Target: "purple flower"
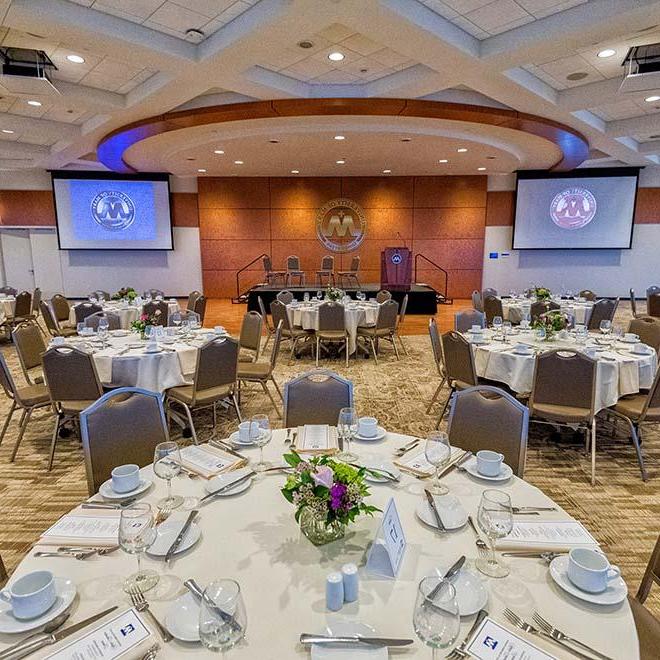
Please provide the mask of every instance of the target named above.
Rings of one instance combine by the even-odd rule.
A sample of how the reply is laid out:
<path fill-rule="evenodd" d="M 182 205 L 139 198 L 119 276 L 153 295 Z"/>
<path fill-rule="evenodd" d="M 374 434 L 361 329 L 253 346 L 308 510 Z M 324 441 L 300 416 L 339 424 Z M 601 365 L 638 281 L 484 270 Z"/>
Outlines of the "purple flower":
<path fill-rule="evenodd" d="M 330 489 L 330 508 L 334 511 L 344 508 L 344 498 L 346 494 L 347 489 L 346 485 L 340 482 L 336 482 Z"/>
<path fill-rule="evenodd" d="M 324 486 L 330 489 L 333 483 L 334 475 L 333 470 L 327 466 L 322 465 L 317 467 L 316 471 L 311 474 L 311 476 L 316 485 Z"/>

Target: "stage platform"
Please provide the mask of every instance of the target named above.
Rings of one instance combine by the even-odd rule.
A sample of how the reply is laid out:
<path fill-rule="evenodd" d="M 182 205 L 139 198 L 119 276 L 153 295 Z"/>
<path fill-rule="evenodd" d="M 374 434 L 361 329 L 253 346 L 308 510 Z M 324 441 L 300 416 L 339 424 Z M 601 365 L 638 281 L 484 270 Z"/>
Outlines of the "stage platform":
<path fill-rule="evenodd" d="M 412 284 L 409 291 L 392 291 L 392 296 L 400 305 L 405 295 L 409 296 L 406 314 L 436 315 L 437 311 L 437 291 L 431 287 L 423 284 Z M 320 287 L 304 285 L 279 286 L 260 285 L 252 288 L 248 293 L 248 310 L 260 311 L 257 298 L 261 296 L 267 310 L 280 291 L 287 289 L 291 291 L 298 300 L 302 300 L 305 292 L 309 293 L 310 297 L 315 296 Z M 341 287 L 347 294 L 354 298 L 357 291 L 362 291 L 370 298 L 374 298 L 377 292 L 381 289 L 380 284 L 369 283 L 358 287 Z"/>

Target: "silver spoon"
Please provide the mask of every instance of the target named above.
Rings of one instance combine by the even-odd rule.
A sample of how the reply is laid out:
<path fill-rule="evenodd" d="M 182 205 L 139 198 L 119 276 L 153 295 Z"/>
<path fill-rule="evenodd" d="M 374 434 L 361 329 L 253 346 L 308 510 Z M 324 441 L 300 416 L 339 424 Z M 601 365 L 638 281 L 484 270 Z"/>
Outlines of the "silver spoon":
<path fill-rule="evenodd" d="M 26 642 L 35 638 L 43 634 L 50 634 L 63 625 L 65 621 L 69 618 L 71 612 L 67 611 L 60 614 L 42 628 L 42 630 L 31 634 L 15 644 L 3 650 L 0 654 L 0 658 L 8 657 L 7 658 L 12 657 L 14 651 L 20 647 Z"/>

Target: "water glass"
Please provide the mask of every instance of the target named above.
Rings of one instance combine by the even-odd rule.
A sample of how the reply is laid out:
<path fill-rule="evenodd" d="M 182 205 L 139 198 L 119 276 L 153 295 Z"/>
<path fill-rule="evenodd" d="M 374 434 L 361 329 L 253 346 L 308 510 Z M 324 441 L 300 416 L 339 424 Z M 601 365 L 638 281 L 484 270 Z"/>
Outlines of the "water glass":
<path fill-rule="evenodd" d="M 204 647 L 210 650 L 223 652 L 232 648 L 245 636 L 247 625 L 247 616 L 239 584 L 231 579 L 221 579 L 210 583 L 204 591 L 200 607 L 199 622 L 200 641 Z"/>
<path fill-rule="evenodd" d="M 423 578 L 418 586 L 413 615 L 413 625 L 415 632 L 421 641 L 432 649 L 432 659 L 436 660 L 438 649 L 446 649 L 454 643 L 458 636 L 460 629 L 460 617 L 455 588 L 450 582 L 437 576 Z"/>
<path fill-rule="evenodd" d="M 611 332 L 612 328 L 612 324 L 611 320 L 605 319 L 601 321 L 600 320 L 599 328 L 601 333 L 605 335 L 607 335 Z"/>
<path fill-rule="evenodd" d="M 249 428 L 250 440 L 252 443 L 260 448 L 260 460 L 253 468 L 255 472 L 263 472 L 271 465 L 263 460 L 263 449 L 265 445 L 269 443 L 272 437 L 272 431 L 268 416 L 264 414 L 256 414 L 251 419 Z"/>
<path fill-rule="evenodd" d="M 131 588 L 137 587 L 143 592 L 152 588 L 158 583 L 159 577 L 155 570 L 141 570 L 141 558 L 146 549 L 150 547 L 156 537 L 156 532 L 154 524 L 154 518 L 151 507 L 148 503 L 140 502 L 121 509 L 118 537 L 119 545 L 126 553 L 135 555 L 137 560 L 137 572 L 128 577 L 124 583 L 124 588 L 128 593 Z"/>
<path fill-rule="evenodd" d="M 84 321 L 76 324 L 77 333 L 79 336 L 83 336 L 86 325 Z"/>
<path fill-rule="evenodd" d="M 191 330 L 195 330 L 201 326 L 201 319 L 199 314 L 192 312 L 189 315 L 189 326 Z"/>
<path fill-rule="evenodd" d="M 358 417 L 356 409 L 352 407 L 341 408 L 339 413 L 337 427 L 338 435 L 343 441 L 343 451 L 337 457 L 347 462 L 356 460 L 357 456 L 350 452 L 350 442 L 356 436 L 358 428 Z"/>
<path fill-rule="evenodd" d="M 440 431 L 433 431 L 428 434 L 425 446 L 425 456 L 428 462 L 435 467 L 435 478 L 431 491 L 437 495 L 443 495 L 448 493 L 449 489 L 445 485 L 440 483 L 439 478 L 441 468 L 447 465 L 450 459 L 451 453 L 451 448 L 447 433 Z"/>
<path fill-rule="evenodd" d="M 475 564 L 479 571 L 491 577 L 498 578 L 508 576 L 509 568 L 499 562 L 495 553 L 495 541 L 500 538 L 505 538 L 513 529 L 513 515 L 511 501 L 509 495 L 505 492 L 493 489 L 487 489 L 482 494 L 478 510 L 477 520 L 480 528 L 490 541 L 491 552 L 488 557 L 481 557 L 476 560 Z"/>
<path fill-rule="evenodd" d="M 509 321 L 504 321 L 502 325 L 503 338 L 503 342 L 507 342 L 507 337 L 511 335 L 512 329 L 512 323 Z"/>
<path fill-rule="evenodd" d="M 321 290 L 317 290 L 316 295 L 316 299 L 320 301 L 323 297 L 323 291 Z"/>
<path fill-rule="evenodd" d="M 495 316 L 493 319 L 492 324 L 495 331 L 497 334 L 501 329 L 503 324 L 503 320 L 501 316 Z"/>
<path fill-rule="evenodd" d="M 170 323 L 176 327 L 177 328 L 181 325 L 182 319 L 181 313 L 179 312 L 174 312 L 174 313 L 170 315 Z"/>
<path fill-rule="evenodd" d="M 160 508 L 174 509 L 181 506 L 184 499 L 180 496 L 173 496 L 171 490 L 171 480 L 181 472 L 181 459 L 179 447 L 175 441 L 167 441 L 158 444 L 155 449 L 154 454 L 153 469 L 156 476 L 167 481 L 167 497 L 160 500 L 156 505 Z"/>
<path fill-rule="evenodd" d="M 538 341 L 543 341 L 545 340 L 547 335 L 546 330 L 544 327 L 539 327 L 535 329 L 535 336 Z"/>

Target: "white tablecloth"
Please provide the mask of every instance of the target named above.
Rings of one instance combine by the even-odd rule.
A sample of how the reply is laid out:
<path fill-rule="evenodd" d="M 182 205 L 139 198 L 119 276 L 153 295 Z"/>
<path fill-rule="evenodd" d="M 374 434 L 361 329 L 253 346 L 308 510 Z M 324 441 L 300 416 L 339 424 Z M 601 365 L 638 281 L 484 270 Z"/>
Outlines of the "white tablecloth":
<path fill-rule="evenodd" d="M 376 324 L 378 312 L 378 304 L 353 302 L 344 307 L 346 328 L 348 333 L 349 343 L 349 353 L 353 354 L 356 350 L 356 339 L 358 326 L 370 326 Z M 307 303 L 300 303 L 292 305 L 287 305 L 287 310 L 291 324 L 307 330 L 319 330 L 319 323 L 318 302 L 311 301 Z"/>
<path fill-rule="evenodd" d="M 0 299 L 0 323 L 5 321 L 7 318 L 11 318 L 14 316 L 15 304 L 15 296 L 7 296 Z"/>
<path fill-rule="evenodd" d="M 294 519 L 294 509 L 279 492 L 287 477 L 277 472 L 259 477 L 245 493 L 212 501 L 200 507 L 198 521 L 203 533 L 196 547 L 181 555 L 168 569 L 162 561 L 146 557 L 143 565 L 161 573 L 160 583 L 146 595 L 156 616 L 163 622 L 174 598 L 184 592 L 183 580 L 194 577 L 202 587 L 216 578 L 231 577 L 239 582 L 247 610 L 247 640 L 226 653 L 228 660 L 285 660 L 309 657 L 309 651 L 297 643 L 301 632 L 324 632 L 327 622 L 339 619 L 372 624 L 381 635 L 415 638 L 415 644 L 397 653 L 396 658 L 430 658 L 432 652 L 416 638 L 411 621 L 418 581 L 439 567 L 447 568 L 463 553 L 471 567 L 478 554 L 473 533 L 468 526 L 441 535 L 418 520 L 414 512 L 422 497 L 423 482 L 404 474 L 399 485 L 371 485 L 369 502 L 383 509 L 394 496 L 408 544 L 397 579 L 369 577 L 361 567 L 359 600 L 333 614 L 325 610 L 325 576 L 349 561 L 361 565 L 380 521 L 380 513 L 371 518 L 360 516 L 342 540 L 317 548 L 302 536 Z M 617 660 L 637 660 L 639 655 L 636 631 L 627 600 L 618 606 L 603 608 L 574 599 L 555 586 L 545 564 L 541 560 L 506 558 L 512 573 L 505 579 L 482 578 L 489 595 L 486 608 L 496 620 L 506 626 L 502 613 L 507 606 L 529 619 L 535 609 L 561 629 Z M 74 581 L 79 593 L 68 623 L 72 624 L 111 605 L 129 603 L 121 588 L 122 580 L 135 570 L 135 558 L 119 550 L 109 555 L 85 560 L 34 558 L 32 550 L 15 571 L 12 580 L 32 570 L 47 568 Z M 488 485 L 456 470 L 443 480 L 475 519 L 481 493 Z M 515 477 L 497 487 L 510 493 L 514 505 L 547 506 L 552 502 L 540 490 Z M 199 645 L 175 641 L 161 645 L 158 660 L 178 659 L 185 656 L 218 658 Z M 357 454 L 376 452 L 390 458 L 392 450 L 411 438 L 390 433 L 384 442 L 373 444 L 352 443 Z M 176 478 L 171 486 L 175 494 L 202 496 L 204 479 Z M 285 434 L 280 429 L 264 452 L 266 459 L 281 461 Z M 538 637 L 529 640 L 560 658 L 575 659 L 559 647 Z M 154 504 L 165 492 L 165 483 L 156 478 L 156 485 L 142 498 Z M 474 621 L 473 616 L 462 619 L 460 641 Z M 0 649 L 17 640 L 17 636 L 1 635 Z M 547 516 L 562 520 L 570 516 L 559 510 Z M 186 518 L 186 511 L 176 511 L 169 520 Z M 253 460 L 258 459 L 258 448 L 244 451 Z M 153 479 L 151 466 L 143 470 L 144 475 Z"/>
<path fill-rule="evenodd" d="M 501 298 L 504 320 L 508 320 L 514 323 L 519 323 L 526 314 L 529 319 L 532 300 L 524 298 Z M 589 320 L 593 306 L 593 302 L 580 302 L 574 301 L 562 300 L 555 302 L 559 302 L 561 311 L 575 317 L 575 324 L 587 324 Z"/>
<path fill-rule="evenodd" d="M 532 390 L 535 359 L 535 355 L 518 355 L 512 351 L 517 342 L 533 345 L 540 350 L 550 350 L 558 348 L 584 349 L 572 339 L 537 342 L 531 333 L 512 335 L 507 345 L 497 340 L 485 345 L 474 346 L 477 376 L 505 383 L 516 393 L 528 393 Z M 633 355 L 629 350 L 632 345 L 619 343 L 611 350 L 599 353 L 596 381 L 596 411 L 614 405 L 623 396 L 636 393 L 641 389 L 650 388 L 657 369 L 657 356 L 655 351 L 645 356 Z M 595 346 L 592 338 L 586 346 Z M 491 331 L 487 331 L 487 336 L 492 337 Z"/>
<path fill-rule="evenodd" d="M 130 329 L 131 323 L 136 320 L 142 312 L 143 306 L 139 307 L 134 305 L 124 306 L 120 303 L 115 301 L 109 301 L 101 304 L 102 308 L 104 312 L 111 312 L 120 316 L 120 325 L 122 329 Z M 168 303 L 168 318 L 174 313 L 179 311 L 179 306 L 177 302 L 170 300 Z M 70 310 L 69 321 L 75 329 L 76 325 L 75 306 L 72 306 Z"/>

